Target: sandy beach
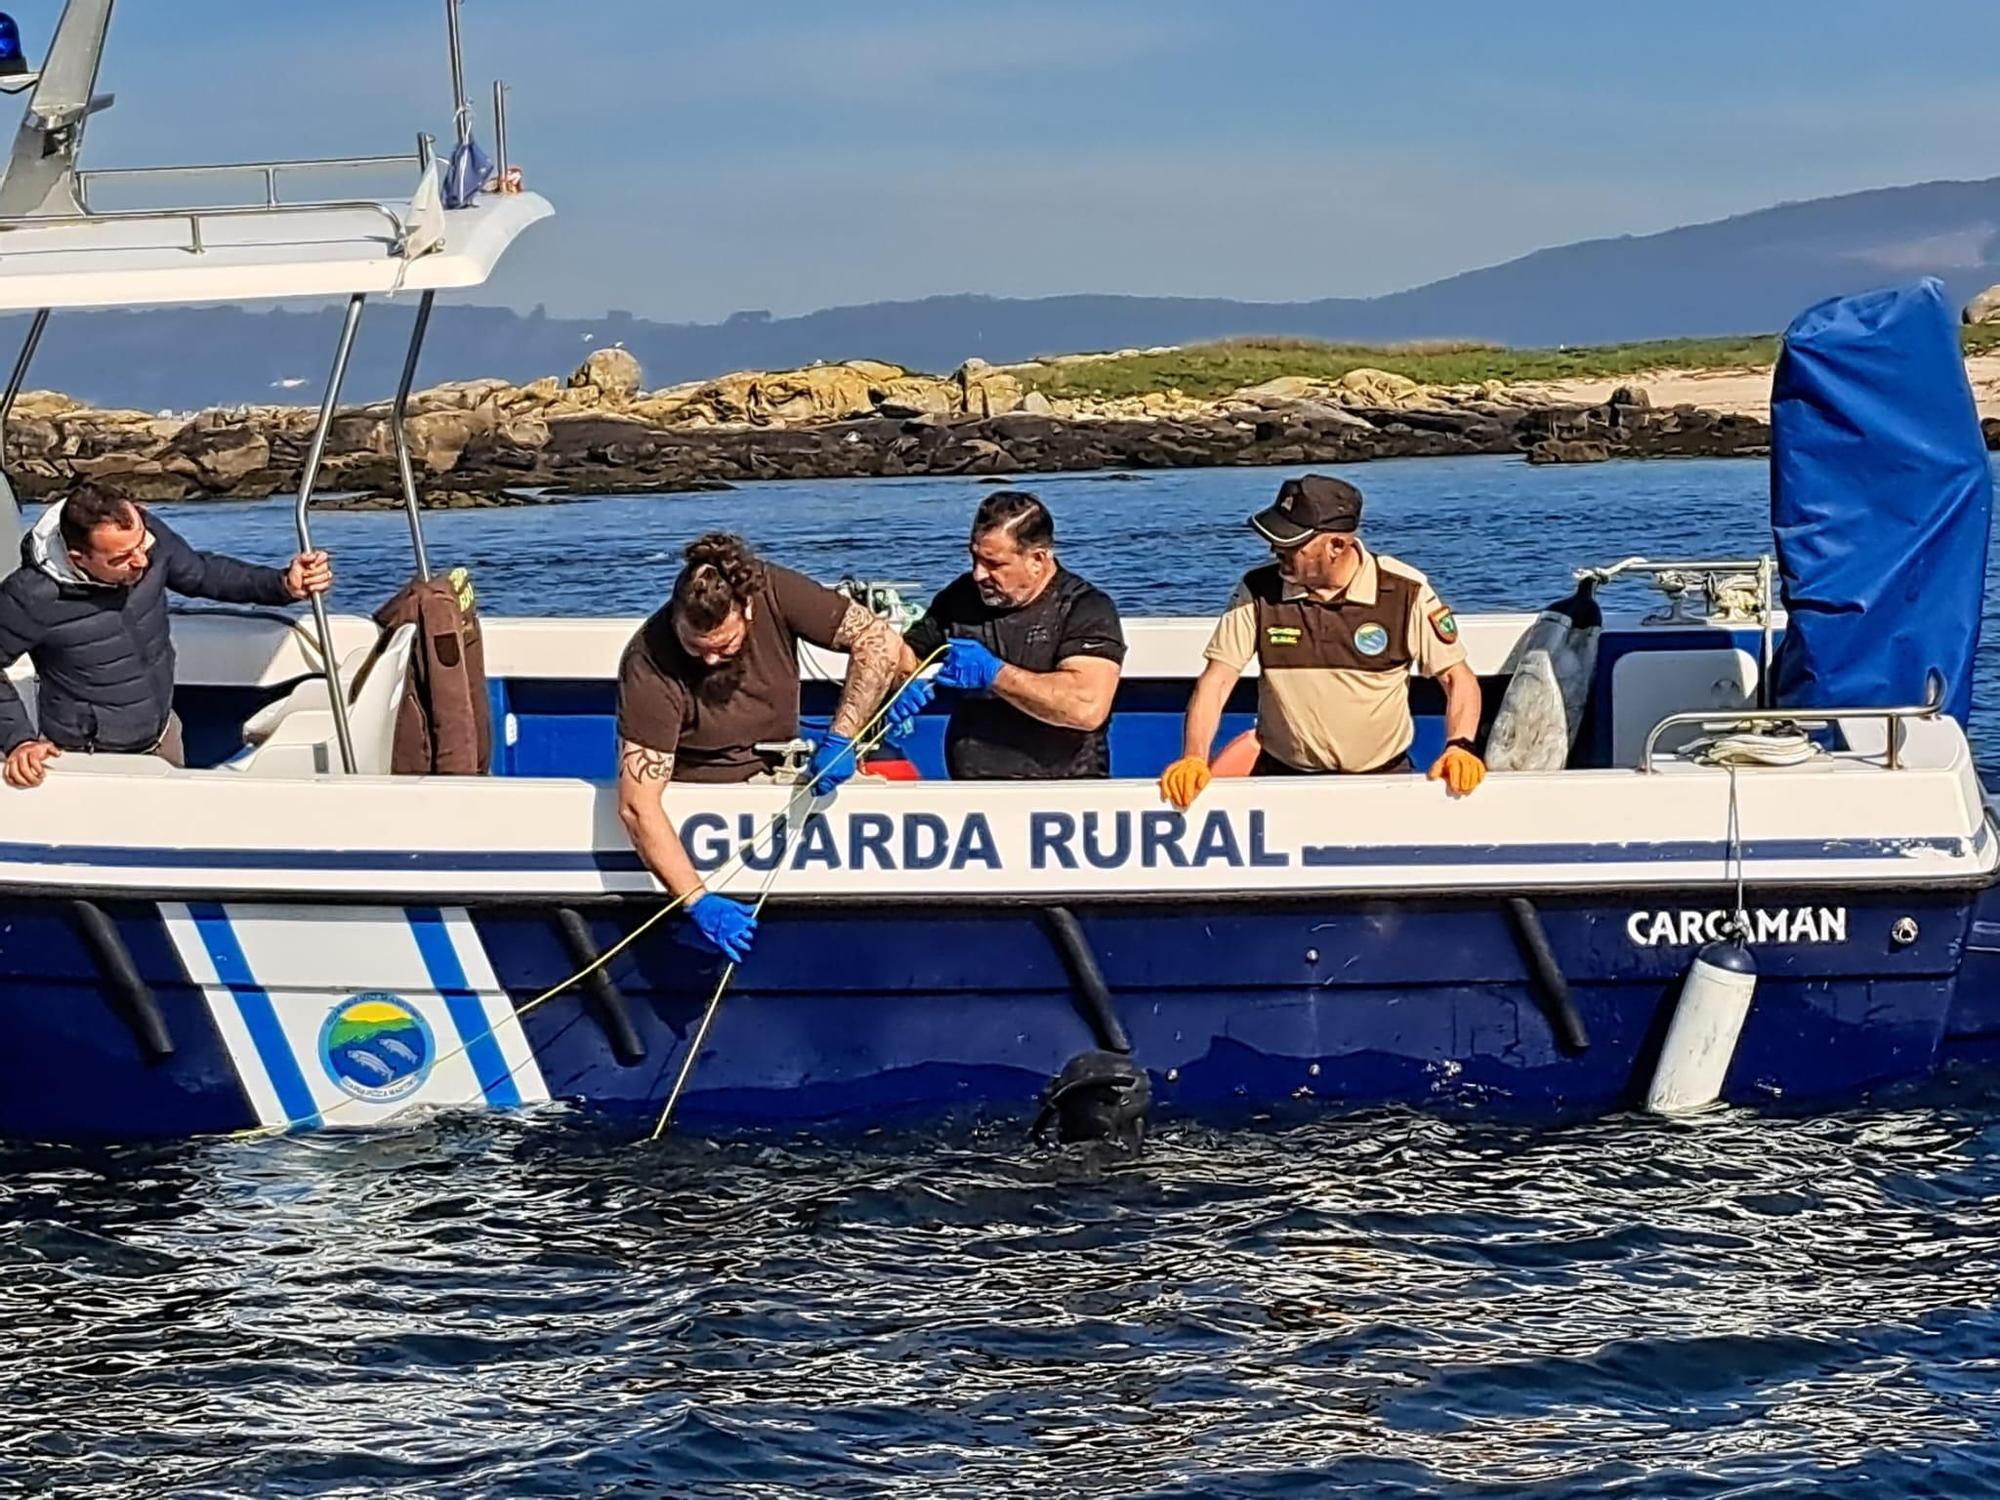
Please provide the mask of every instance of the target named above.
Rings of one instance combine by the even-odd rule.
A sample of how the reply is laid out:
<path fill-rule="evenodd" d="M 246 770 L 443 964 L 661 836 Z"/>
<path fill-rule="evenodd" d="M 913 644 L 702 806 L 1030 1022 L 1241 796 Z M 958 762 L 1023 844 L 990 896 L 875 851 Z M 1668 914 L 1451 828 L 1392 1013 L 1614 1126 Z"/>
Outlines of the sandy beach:
<path fill-rule="evenodd" d="M 1510 394 L 1552 404 L 1599 404 L 1621 386 L 1643 386 L 1656 408 L 1690 404 L 1718 412 L 1752 416 L 1768 421 L 1772 368 L 1766 367 L 1731 369 L 1668 369 L 1614 379 L 1571 380 L 1509 384 Z M 1974 355 L 1966 363 L 1981 417 L 2000 418 L 2000 355 Z"/>

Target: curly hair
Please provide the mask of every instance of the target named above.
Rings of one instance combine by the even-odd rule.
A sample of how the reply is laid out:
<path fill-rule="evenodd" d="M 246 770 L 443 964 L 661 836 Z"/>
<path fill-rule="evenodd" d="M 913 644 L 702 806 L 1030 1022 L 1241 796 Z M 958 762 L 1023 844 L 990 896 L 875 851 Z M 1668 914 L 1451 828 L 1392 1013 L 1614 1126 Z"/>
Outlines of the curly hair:
<path fill-rule="evenodd" d="M 720 627 L 735 609 L 740 609 L 757 595 L 764 583 L 764 568 L 747 542 L 737 535 L 717 532 L 700 536 L 684 550 L 685 567 L 676 581 L 671 597 L 675 618 L 696 633 L 707 633 Z"/>

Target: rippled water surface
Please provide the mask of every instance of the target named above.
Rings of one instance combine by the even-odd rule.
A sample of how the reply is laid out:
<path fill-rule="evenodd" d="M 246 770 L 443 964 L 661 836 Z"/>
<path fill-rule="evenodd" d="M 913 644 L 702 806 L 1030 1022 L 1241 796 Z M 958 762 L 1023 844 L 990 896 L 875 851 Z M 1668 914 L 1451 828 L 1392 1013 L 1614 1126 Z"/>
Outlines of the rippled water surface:
<path fill-rule="evenodd" d="M 1929 1104 L 1808 1121 L 1729 1116 L 1674 1127 L 1626 1119 L 1544 1133 L 1401 1115 L 1171 1130 L 1137 1161 L 1037 1154 L 1006 1135 L 636 1146 L 560 1120 L 452 1122 L 379 1136 L 10 1159 L 0 1304 L 8 1426 L 0 1473 L 24 1491 L 104 1495 L 1515 1495 L 1990 1495 L 2000 1491 L 2000 1223 L 1995 1098 L 1947 1091 Z"/>
<path fill-rule="evenodd" d="M 429 1122 L 377 1137 L 215 1142 L 103 1152 L 0 1150 L 0 1493 L 98 1496 L 961 1495 L 1994 1496 L 2000 1487 L 2000 1095 L 1988 1080 L 1967 1080 L 1815 1120 L 1728 1113 L 1677 1126 L 1626 1118 L 1539 1132 L 1455 1117 L 1318 1115 L 1172 1127 L 1136 1159 L 1045 1153 L 988 1126 L 825 1142 L 787 1138 L 640 1145 L 563 1114 Z M 476 567 L 490 611 L 633 614 L 658 602 L 677 546 L 708 525 L 735 525 L 807 571 L 946 580 L 977 485 L 914 480 L 437 516 L 433 550 Z M 1531 607 L 1565 591 L 1569 565 L 1635 553 L 1760 551 L 1764 474 L 1757 464 L 1628 464 L 1546 473 L 1507 462 L 1429 462 L 1362 469 L 1376 540 L 1434 574 L 1458 608 Z M 1255 552 L 1239 522 L 1277 477 L 1254 471 L 1049 480 L 1070 560 L 1136 613 L 1211 609 Z M 341 555 L 343 608 L 367 608 L 401 577 L 407 544 L 394 515 L 329 515 L 322 535 Z M 257 556 L 285 550 L 288 507 L 214 506 L 173 512 L 196 540 Z"/>

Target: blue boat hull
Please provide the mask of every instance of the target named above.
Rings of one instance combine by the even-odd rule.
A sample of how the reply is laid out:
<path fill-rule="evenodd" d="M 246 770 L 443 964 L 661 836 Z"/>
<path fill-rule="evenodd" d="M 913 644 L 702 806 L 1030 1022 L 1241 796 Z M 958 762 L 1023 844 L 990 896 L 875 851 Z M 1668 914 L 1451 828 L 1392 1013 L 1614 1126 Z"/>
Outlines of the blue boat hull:
<path fill-rule="evenodd" d="M 1305 1099 L 1337 1107 L 1473 1105 L 1519 1118 L 1568 1117 L 1629 1107 L 1644 1092 L 1703 919 L 1728 898 L 1716 890 L 1551 896 L 1536 905 L 1590 1045 L 1567 1050 L 1503 902 L 1495 898 L 1083 904 L 1073 908 L 1164 1114 L 1231 1112 Z M 1069 967 L 1032 906 L 796 904 L 767 911 L 756 953 L 734 979 L 678 1117 L 690 1128 L 849 1128 L 912 1115 L 969 1111 L 1029 1118 L 1045 1081 L 1098 1038 L 1074 999 Z M 131 995 L 110 979 L 67 900 L 12 896 L 0 905 L 0 1135 L 17 1139 L 147 1138 L 231 1131 L 259 1124 L 245 1068 L 279 1074 L 348 1065 L 353 1049 L 273 1057 L 285 1044 L 250 1030 L 261 1064 L 226 1037 L 157 904 L 103 902 L 172 1043 L 171 1056 L 149 1057 Z M 1724 1093 L 1734 1103 L 1828 1103 L 1931 1075 L 1952 1054 L 1982 1055 L 2000 1034 L 1999 924 L 1979 919 L 1980 890 L 1752 892 L 1768 923 L 1756 950 L 1761 984 Z M 640 1121 L 655 1117 L 721 970 L 671 918 L 609 964 L 615 994 L 580 986 L 530 1005 L 578 967 L 553 910 L 543 905 L 474 905 L 468 915 L 549 1097 Z M 481 1048 L 476 1018 L 434 1043 L 472 1056 L 487 1105 L 516 1104 L 524 1092 Z M 600 950 L 630 932 L 650 908 L 631 903 L 581 909 Z M 367 908 L 368 920 L 424 922 L 424 909 Z M 320 1010 L 361 1001 L 329 976 Z M 617 1008 L 639 1046 L 619 1055 Z M 444 979 L 439 1004 L 465 1004 Z M 281 1118 L 325 1125 L 304 1107 Z"/>

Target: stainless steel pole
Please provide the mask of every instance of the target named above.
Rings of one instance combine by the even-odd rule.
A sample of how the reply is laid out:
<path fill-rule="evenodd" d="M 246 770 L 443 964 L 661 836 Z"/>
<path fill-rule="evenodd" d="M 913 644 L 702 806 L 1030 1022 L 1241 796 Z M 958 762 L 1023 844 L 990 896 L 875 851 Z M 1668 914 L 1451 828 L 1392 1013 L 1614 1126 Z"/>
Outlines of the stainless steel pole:
<path fill-rule="evenodd" d="M 6 458 L 6 427 L 49 319 L 49 309 L 43 308 L 35 313 L 5 390 L 4 398 L 0 398 L 0 469 L 4 469 Z"/>
<path fill-rule="evenodd" d="M 350 298 L 328 383 L 302 475 L 295 516 L 300 551 L 313 551 L 309 518 L 309 507 L 366 298 L 358 293 Z M 311 595 L 311 606 L 321 652 L 338 746 L 344 773 L 355 774 L 356 764 L 343 687 L 340 681 L 329 616 L 324 595 Z"/>
<path fill-rule="evenodd" d="M 467 144 L 470 137 L 471 115 L 465 84 L 460 11 L 461 0 L 446 0 L 449 50 L 454 104 L 454 118 L 457 144 L 462 147 Z"/>
<path fill-rule="evenodd" d="M 493 123 L 495 146 L 497 157 L 497 181 L 501 192 L 506 192 L 510 165 L 508 152 L 506 86 L 502 81 L 496 79 L 493 85 Z"/>
<path fill-rule="evenodd" d="M 406 427 L 407 407 L 434 303 L 435 291 L 426 290 L 421 296 L 400 382 L 392 410 L 392 435 L 419 579 L 427 581 L 432 577 L 422 527 L 420 505 Z"/>
<path fill-rule="evenodd" d="M 1775 700 L 1774 685 L 1771 678 L 1774 661 L 1774 644 L 1776 593 L 1774 585 L 1774 559 L 1767 555 L 1761 559 L 1759 568 L 1761 621 L 1759 673 L 1757 703 L 1760 708 L 1772 708 Z"/>

